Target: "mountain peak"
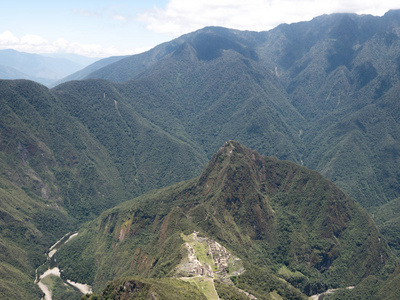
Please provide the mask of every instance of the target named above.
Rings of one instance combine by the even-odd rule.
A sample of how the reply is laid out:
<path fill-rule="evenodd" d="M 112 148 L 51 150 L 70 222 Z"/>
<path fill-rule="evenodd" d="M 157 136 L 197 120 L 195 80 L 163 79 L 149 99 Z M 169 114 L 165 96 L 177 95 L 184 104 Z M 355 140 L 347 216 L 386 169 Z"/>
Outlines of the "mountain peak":
<path fill-rule="evenodd" d="M 232 140 L 228 140 L 230 141 L 225 142 L 223 146 L 218 150 L 217 154 L 222 152 L 223 153 L 227 154 L 229 157 L 232 153 L 234 149 L 236 151 L 234 152 L 239 152 L 244 153 L 247 148 L 243 146 L 238 142 Z"/>
<path fill-rule="evenodd" d="M 225 143 L 217 152 L 213 157 L 199 179 L 198 186 L 205 197 L 205 201 L 210 205 L 217 215 L 230 215 L 233 221 L 247 228 L 246 230 L 253 239 L 266 238 L 267 228 L 273 228 L 274 218 L 274 214 L 269 204 L 267 195 L 263 193 L 263 176 L 265 168 L 265 157 L 235 141 L 230 140 Z"/>
<path fill-rule="evenodd" d="M 100 229 L 93 229 L 86 232 L 99 232 L 89 237 L 89 243 L 95 248 L 100 241 L 113 240 L 107 251 L 116 255 L 105 255 L 105 251 L 97 255 L 108 262 L 99 268 L 98 274 L 106 274 L 105 266 L 118 265 L 114 258 L 119 260 L 127 254 L 126 262 L 132 259 L 132 250 L 136 252 L 132 263 L 125 263 L 119 274 L 139 274 L 146 276 L 150 274 L 176 274 L 181 262 L 188 263 L 178 254 L 187 253 L 203 253 L 204 257 L 208 256 L 200 244 L 209 249 L 204 237 L 217 241 L 248 264 L 266 270 L 272 266 L 278 272 L 288 270 L 286 279 L 307 294 L 312 295 L 328 287 L 325 282 L 337 286 L 356 284 L 369 275 L 384 274 L 395 260 L 369 215 L 330 182 L 316 172 L 288 161 L 281 161 L 276 158 L 263 156 L 235 141 L 228 140 L 216 153 L 198 180 L 192 180 L 145 195 L 104 213 L 99 221 L 91 224 L 103 224 Z M 187 235 L 194 231 L 199 232 L 202 240 L 195 240 L 199 247 L 183 244 L 192 242 Z M 97 284 L 105 285 L 105 280 L 115 279 L 117 272 L 107 278 L 96 275 Z M 64 247 L 64 251 L 76 251 L 73 241 Z M 249 267 L 244 275 L 254 273 L 254 267 Z M 301 274 L 301 283 L 290 274 Z M 124 239 L 114 239 L 123 232 Z M 276 285 L 282 282 L 277 279 Z"/>
<path fill-rule="evenodd" d="M 228 163 L 233 163 L 238 159 L 251 155 L 252 150 L 248 148 L 245 147 L 238 142 L 232 140 L 228 140 L 230 141 L 225 142 L 216 153 L 214 157 L 218 157 L 218 161 L 221 162 L 228 160 Z"/>
<path fill-rule="evenodd" d="M 255 165 L 263 160 L 263 157 L 255 151 L 245 147 L 236 141 L 229 140 L 220 148 L 210 161 L 206 168 L 201 175 L 199 181 L 199 185 L 204 187 L 205 191 L 204 191 L 207 195 L 213 188 L 216 189 L 221 188 L 227 184 L 233 184 L 236 186 L 250 185 L 248 186 L 258 185 L 259 182 Z"/>

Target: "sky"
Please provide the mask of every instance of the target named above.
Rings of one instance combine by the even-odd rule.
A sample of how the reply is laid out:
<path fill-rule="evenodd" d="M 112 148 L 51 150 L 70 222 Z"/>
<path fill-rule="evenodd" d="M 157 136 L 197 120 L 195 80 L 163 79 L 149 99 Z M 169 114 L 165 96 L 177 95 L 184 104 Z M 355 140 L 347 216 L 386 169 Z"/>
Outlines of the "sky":
<path fill-rule="evenodd" d="M 220 26 L 242 30 L 262 31 L 269 30 L 282 23 L 291 23 L 310 20 L 314 17 L 324 14 L 343 12 L 381 16 L 390 9 L 400 9 L 400 0 L 113 0 L 68 0 L 64 1 L 26 0 L 0 0 L 0 49 L 14 49 L 18 51 L 32 53 L 70 53 L 93 57 L 107 57 L 117 55 L 127 55 L 140 53 L 150 49 L 157 45 L 206 26 Z"/>

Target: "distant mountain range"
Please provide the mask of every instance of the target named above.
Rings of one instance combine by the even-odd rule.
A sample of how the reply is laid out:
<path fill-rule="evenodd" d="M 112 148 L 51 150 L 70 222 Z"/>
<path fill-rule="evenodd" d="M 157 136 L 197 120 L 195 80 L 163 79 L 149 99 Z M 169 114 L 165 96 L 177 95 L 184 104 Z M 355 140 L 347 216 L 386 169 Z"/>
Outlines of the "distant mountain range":
<path fill-rule="evenodd" d="M 99 60 L 92 64 L 86 67 L 55 82 L 51 84 L 52 88 L 59 84 L 69 81 L 76 80 L 81 80 L 85 78 L 90 74 L 108 65 L 118 61 L 126 57 L 127 56 L 114 56 L 116 57 L 111 57 Z"/>
<path fill-rule="evenodd" d="M 264 291 L 297 300 L 328 287 L 341 287 L 359 283 L 353 293 L 372 293 L 377 300 L 386 289 L 389 298 L 400 291 L 393 287 L 398 281 L 398 270 L 385 280 L 399 261 L 392 255 L 400 253 L 399 217 L 400 179 L 400 11 L 394 10 L 381 17 L 350 14 L 323 15 L 308 22 L 284 24 L 265 32 L 241 31 L 218 27 L 207 27 L 156 47 L 142 54 L 101 60 L 62 80 L 69 80 L 50 89 L 29 80 L 0 80 L 0 246 L 0 293 L 8 298 L 40 298 L 41 292 L 34 283 L 35 269 L 45 262 L 44 251 L 68 231 L 83 225 L 80 235 L 89 237 L 87 243 L 70 243 L 85 251 L 74 264 L 67 246 L 58 253 L 67 273 L 94 285 L 97 294 L 105 287 L 107 280 L 117 279 L 108 291 L 112 294 L 121 285 L 138 285 L 164 293 L 166 282 L 146 278 L 170 274 L 179 261 L 178 248 L 195 231 L 201 232 L 203 237 L 219 243 L 253 268 L 257 266 L 264 279 L 272 278 L 265 286 L 257 286 L 254 273 L 246 272 L 231 281 L 239 288 L 262 297 Z M 228 140 L 236 140 L 223 149 L 242 149 L 235 154 L 236 161 L 213 179 L 217 182 L 232 179 L 231 184 L 216 188 L 212 197 L 207 198 L 206 175 L 210 160 L 223 168 L 229 160 L 219 150 Z M 114 262 L 111 256 L 125 257 L 118 247 L 137 258 L 129 269 Z M 196 177 L 191 181 L 138 198 L 147 192 Z M 97 253 L 91 243 L 95 235 L 103 242 Z M 125 282 L 117 278 L 126 274 L 140 276 Z M 358 204 L 367 209 L 381 230 L 381 236 L 372 220 Z M 7 72 L 23 76 L 14 66 L 5 68 Z M 96 219 L 104 211 L 133 198 L 130 202 L 106 212 Z M 174 227 L 166 221 L 168 215 L 179 224 Z M 220 293 L 228 293 L 229 289 L 222 285 L 217 287 Z M 327 181 L 309 169 L 316 170 L 333 183 Z M 121 230 L 130 237 L 120 240 Z M 152 249 L 164 249 L 164 253 L 154 253 Z M 245 147 L 257 150 L 260 156 Z"/>
<path fill-rule="evenodd" d="M 43 55 L 20 52 L 10 49 L 5 50 L 0 50 L 0 79 L 27 79 L 35 81 L 48 86 L 60 79 L 77 71 L 98 60 L 77 55 Z"/>

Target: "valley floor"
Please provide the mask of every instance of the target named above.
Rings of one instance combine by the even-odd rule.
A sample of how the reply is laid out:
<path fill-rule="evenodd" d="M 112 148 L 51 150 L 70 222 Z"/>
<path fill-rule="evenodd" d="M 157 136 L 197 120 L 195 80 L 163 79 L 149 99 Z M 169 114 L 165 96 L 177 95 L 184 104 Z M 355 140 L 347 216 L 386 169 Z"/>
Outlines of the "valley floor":
<path fill-rule="evenodd" d="M 56 280 L 61 280 L 61 272 L 58 267 L 54 267 L 46 270 L 35 282 L 43 292 L 45 295 L 44 300 L 53 300 L 53 291 L 55 284 Z M 57 250 L 72 239 L 78 235 L 77 231 L 76 233 L 69 233 L 65 235 L 50 248 L 48 255 L 48 261 L 44 264 L 49 264 L 50 267 L 56 261 L 52 259 Z M 83 294 L 92 294 L 92 289 L 89 285 L 85 284 L 77 283 L 67 279 L 68 280 L 62 280 L 65 286 L 69 287 L 70 286 L 75 288 L 79 290 Z"/>

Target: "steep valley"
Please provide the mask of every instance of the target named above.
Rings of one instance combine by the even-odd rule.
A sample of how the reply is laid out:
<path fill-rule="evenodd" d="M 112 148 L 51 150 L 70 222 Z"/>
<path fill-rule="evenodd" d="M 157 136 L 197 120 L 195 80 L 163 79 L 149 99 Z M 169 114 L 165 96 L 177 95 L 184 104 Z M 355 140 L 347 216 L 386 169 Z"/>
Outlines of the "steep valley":
<path fill-rule="evenodd" d="M 331 288 L 340 288 L 324 299 L 395 299 L 398 294 L 400 239 L 399 231 L 400 191 L 400 11 L 393 10 L 380 17 L 350 14 L 323 15 L 307 22 L 281 25 L 271 30 L 260 32 L 242 31 L 218 27 L 207 27 L 160 45 L 142 54 L 100 61 L 51 89 L 29 80 L 0 80 L 0 293 L 4 299 L 39 299 L 43 294 L 35 283 L 35 270 L 46 262 L 47 249 L 68 232 L 79 231 L 78 235 L 54 254 L 67 279 L 92 285 L 96 294 L 87 297 L 126 299 L 132 296 L 174 299 L 218 299 L 281 299 L 303 299 Z M 63 282 L 54 280 L 52 284 L 59 288 Z M 340 289 L 355 285 L 351 290 Z"/>

